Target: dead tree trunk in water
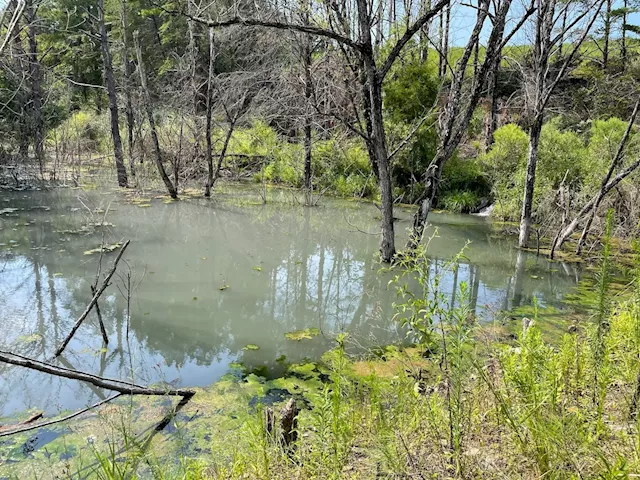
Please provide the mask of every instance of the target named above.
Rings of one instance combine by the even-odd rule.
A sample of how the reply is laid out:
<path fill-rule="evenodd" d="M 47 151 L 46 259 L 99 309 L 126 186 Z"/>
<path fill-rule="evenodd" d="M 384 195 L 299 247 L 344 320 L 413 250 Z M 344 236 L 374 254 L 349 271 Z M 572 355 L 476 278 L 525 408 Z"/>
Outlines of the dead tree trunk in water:
<path fill-rule="evenodd" d="M 134 117 L 131 92 L 132 85 L 131 80 L 132 73 L 131 68 L 131 63 L 129 57 L 129 47 L 127 13 L 127 7 L 126 0 L 121 0 L 121 15 L 122 27 L 123 49 L 124 77 L 125 86 L 124 90 L 126 102 L 125 109 L 127 124 L 127 140 L 130 174 L 135 184 L 135 164 L 133 148 L 134 142 Z"/>
<path fill-rule="evenodd" d="M 178 197 L 176 188 L 171 181 L 166 172 L 162 160 L 162 156 L 158 139 L 151 101 L 151 97 L 147 82 L 146 74 L 142 57 L 142 52 L 138 38 L 138 32 L 134 31 L 134 44 L 138 61 L 138 67 L 144 99 L 146 115 L 150 126 L 152 140 L 154 148 L 156 167 L 165 185 L 170 196 L 175 199 Z"/>
<path fill-rule="evenodd" d="M 485 58 L 477 70 L 469 97 L 465 105 L 461 105 L 463 82 L 467 67 L 479 36 L 489 12 L 489 0 L 482 0 L 477 16 L 476 23 L 461 58 L 456 66 L 444 110 L 441 123 L 440 142 L 436 155 L 424 175 L 425 192 L 419 208 L 414 217 L 412 230 L 406 248 L 411 251 L 415 249 L 421 242 L 428 215 L 432 207 L 444 165 L 452 156 L 468 126 L 482 93 L 489 69 L 494 60 L 500 53 L 504 45 L 513 35 L 520 26 L 533 12 L 531 7 L 520 22 L 503 41 L 506 19 L 512 0 L 504 0 L 500 5 L 494 16 L 493 27 L 487 42 Z"/>
<path fill-rule="evenodd" d="M 527 246 L 529 239 L 531 228 L 539 143 L 544 113 L 549 100 L 560 80 L 564 77 L 571 62 L 576 55 L 578 50 L 587 37 L 598 16 L 600 10 L 605 0 L 596 0 L 591 9 L 587 8 L 565 28 L 573 28 L 579 20 L 587 16 L 590 12 L 594 12 L 568 55 L 564 58 L 553 78 L 550 78 L 549 62 L 555 45 L 566 35 L 566 31 L 554 36 L 556 0 L 536 0 L 537 10 L 535 19 L 536 35 L 532 59 L 533 80 L 532 91 L 532 98 L 528 99 L 531 113 L 530 120 L 530 138 L 526 181 L 524 191 L 518 246 L 522 248 Z"/>
<path fill-rule="evenodd" d="M 114 146 L 114 152 L 117 174 L 118 185 L 121 187 L 128 187 L 128 182 L 127 175 L 124 163 L 124 159 L 120 134 L 119 129 L 119 119 L 116 88 L 113 71 L 112 57 L 109 49 L 104 10 L 104 0 L 98 0 L 98 11 L 101 51 L 103 62 L 106 86 L 109 103 L 111 132 Z"/>
<path fill-rule="evenodd" d="M 31 83 L 31 93 L 32 107 L 31 111 L 32 127 L 34 146 L 34 151 L 38 164 L 41 177 L 44 169 L 44 124 L 42 108 L 41 70 L 38 56 L 36 12 L 38 7 L 32 0 L 28 0 L 26 7 L 26 17 L 28 24 L 27 35 L 28 33 L 29 57 L 29 68 Z"/>

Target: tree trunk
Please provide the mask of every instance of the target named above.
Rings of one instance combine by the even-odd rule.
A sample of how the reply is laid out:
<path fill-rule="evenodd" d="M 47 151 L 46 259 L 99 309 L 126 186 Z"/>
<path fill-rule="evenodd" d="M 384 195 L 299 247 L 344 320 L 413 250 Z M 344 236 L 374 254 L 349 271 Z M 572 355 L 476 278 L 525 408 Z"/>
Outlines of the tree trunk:
<path fill-rule="evenodd" d="M 310 110 L 311 106 L 313 90 L 311 69 L 312 59 L 311 36 L 306 34 L 303 55 L 303 61 L 305 89 L 305 108 L 304 131 L 304 187 L 306 195 L 310 195 L 312 191 L 312 133 L 311 114 Z M 308 14 L 305 21 L 308 23 Z"/>
<path fill-rule="evenodd" d="M 441 174 L 442 168 L 447 158 L 441 147 L 431 165 L 425 175 L 425 191 L 423 199 L 418 210 L 415 214 L 411 232 L 405 248 L 410 251 L 415 250 L 421 242 L 429 213 L 432 208 Z"/>
<path fill-rule="evenodd" d="M 450 3 L 444 8 L 445 14 L 445 21 L 443 43 L 443 58 L 442 75 L 446 75 L 448 60 L 449 39 L 450 31 L 450 19 L 451 7 Z M 477 41 L 479 42 L 479 38 Z"/>
<path fill-rule="evenodd" d="M 22 88 L 18 88 L 16 94 L 16 101 L 20 108 L 19 113 L 17 138 L 18 142 L 19 155 L 25 162 L 28 158 L 29 142 L 30 135 L 29 128 L 29 119 L 30 113 L 27 107 L 29 103 L 29 98 Z M 24 60 L 27 56 L 24 50 L 19 33 L 19 25 L 16 25 L 13 35 L 10 40 L 13 49 L 15 49 L 15 53 L 9 56 L 14 62 L 15 68 L 22 76 L 26 77 L 30 76 L 28 65 L 25 64 Z"/>
<path fill-rule="evenodd" d="M 566 31 L 566 27 L 568 12 L 568 8 L 566 4 L 563 9 L 562 23 L 561 25 L 560 38 L 558 44 L 558 55 L 561 59 L 562 58 L 563 50 L 564 39 L 564 35 Z"/>
<path fill-rule="evenodd" d="M 213 98 L 213 83 L 215 55 L 214 46 L 214 32 L 213 27 L 209 27 L 209 62 L 207 82 L 206 115 L 206 127 L 205 131 L 206 139 L 206 157 L 208 172 L 208 176 L 204 194 L 206 197 L 210 197 L 214 179 L 214 174 L 212 154 L 212 111 L 213 107 L 212 102 Z"/>
<path fill-rule="evenodd" d="M 381 208 L 382 220 L 381 225 L 382 233 L 380 247 L 381 258 L 383 262 L 391 262 L 395 254 L 395 245 L 393 211 L 393 198 L 390 163 L 389 164 L 383 120 L 381 85 L 377 84 L 372 87 L 372 114 L 373 132 L 372 142 L 379 173 L 379 184 L 381 200 Z"/>
<path fill-rule="evenodd" d="M 498 55 L 490 70 L 488 78 L 487 95 L 489 102 L 489 109 L 485 135 L 485 153 L 489 151 L 494 142 L 494 133 L 497 128 L 498 104 L 497 85 L 501 59 L 501 55 Z"/>
<path fill-rule="evenodd" d="M 543 120 L 543 114 L 538 114 L 534 120 L 530 130 L 529 149 L 527 163 L 527 168 L 521 218 L 518 244 L 520 248 L 526 247 L 529 240 L 532 220 L 533 202 L 538 156 L 539 144 Z"/>
<path fill-rule="evenodd" d="M 420 37 L 420 57 L 422 62 L 424 63 L 428 60 L 429 44 L 429 38 L 431 27 L 431 21 L 427 21 L 421 30 Z M 427 11 L 431 9 L 431 0 L 423 0 L 423 11 Z"/>
<path fill-rule="evenodd" d="M 98 7 L 99 23 L 101 47 L 107 92 L 109 103 L 111 131 L 114 148 L 114 152 L 117 174 L 118 185 L 121 187 L 128 187 L 128 182 L 127 175 L 125 167 L 121 139 L 119 129 L 119 120 L 116 88 L 113 71 L 112 58 L 110 53 L 104 12 L 104 0 L 98 0 Z"/>
<path fill-rule="evenodd" d="M 43 176 L 44 164 L 44 124 L 42 108 L 41 74 L 37 48 L 37 30 L 36 17 L 37 5 L 31 0 L 26 5 L 28 27 L 27 31 L 29 48 L 29 59 L 31 88 L 32 113 L 30 116 L 32 119 L 32 129 L 34 145 L 34 151 L 39 167 L 40 175 Z"/>
<path fill-rule="evenodd" d="M 444 47 L 444 13 L 442 10 L 439 15 L 439 51 L 438 74 L 439 76 L 443 76 L 445 69 L 444 64 L 445 66 Z"/>
<path fill-rule="evenodd" d="M 621 38 L 621 50 L 622 70 L 625 71 L 626 69 L 628 57 L 627 59 L 628 52 L 627 51 L 626 32 L 627 22 L 628 0 L 624 0 L 623 5 L 622 27 Z"/>
<path fill-rule="evenodd" d="M 606 70 L 608 66 L 609 54 L 609 45 L 611 26 L 612 0 L 606 0 L 606 6 L 604 24 L 604 31 L 603 36 L 604 36 L 603 59 L 603 70 Z"/>
<path fill-rule="evenodd" d="M 363 66 L 365 70 L 366 82 L 370 98 L 371 118 L 370 152 L 374 154 L 379 174 L 379 184 L 381 199 L 381 212 L 382 216 L 381 227 L 382 232 L 381 237 L 380 249 L 381 261 L 390 263 L 395 255 L 395 244 L 393 214 L 393 197 L 390 166 L 388 156 L 383 118 L 382 82 L 378 77 L 371 38 L 370 19 L 366 0 L 357 0 L 358 16 L 361 37 L 364 48 L 361 52 Z"/>
<path fill-rule="evenodd" d="M 232 120 L 232 121 L 226 134 L 222 149 L 218 157 L 218 161 L 214 172 L 212 184 L 212 188 L 215 184 L 215 183 L 219 176 L 220 168 L 221 170 L 222 163 L 226 155 L 227 150 L 235 128 L 236 119 Z"/>
<path fill-rule="evenodd" d="M 122 27 L 123 49 L 124 76 L 125 86 L 124 90 L 126 102 L 125 108 L 127 124 L 127 140 L 130 174 L 135 184 L 135 165 L 133 149 L 134 141 L 134 117 L 131 92 L 131 77 L 132 73 L 129 55 L 128 25 L 127 20 L 127 9 L 126 0 L 121 0 L 121 15 Z"/>
<path fill-rule="evenodd" d="M 148 88 L 147 81 L 142 54 L 138 39 L 137 30 L 134 34 L 134 44 L 138 61 L 138 67 L 141 84 L 144 96 L 145 110 L 150 126 L 152 141 L 154 147 L 155 161 L 158 172 L 166 187 L 169 194 L 173 199 L 177 198 L 177 191 L 167 174 L 162 163 L 162 157 L 153 114 L 153 108 L 151 102 L 151 96 Z"/>

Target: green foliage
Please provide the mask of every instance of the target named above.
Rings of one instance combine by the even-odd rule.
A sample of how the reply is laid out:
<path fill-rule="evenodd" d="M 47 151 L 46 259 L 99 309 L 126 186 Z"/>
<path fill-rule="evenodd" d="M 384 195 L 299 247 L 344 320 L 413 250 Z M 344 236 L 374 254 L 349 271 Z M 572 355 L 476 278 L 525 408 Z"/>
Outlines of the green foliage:
<path fill-rule="evenodd" d="M 525 168 L 528 149 L 528 136 L 521 128 L 514 124 L 508 124 L 496 130 L 494 137 L 494 143 L 490 151 L 480 157 L 481 164 L 485 166 L 486 171 L 492 184 L 492 192 L 496 205 L 495 215 L 506 219 L 517 218 L 519 211 L 523 185 L 523 173 Z"/>
<path fill-rule="evenodd" d="M 552 121 L 543 126 L 539 148 L 538 185 L 542 185 L 539 190 L 541 196 L 549 194 L 556 190 L 566 175 L 567 182 L 575 186 L 580 185 L 585 173 L 585 166 L 588 156 L 583 142 L 577 134 L 570 130 L 562 131 L 557 126 L 557 122 Z"/>
<path fill-rule="evenodd" d="M 74 113 L 48 134 L 47 139 L 48 144 L 55 149 L 55 143 L 63 143 L 67 146 L 75 151 L 92 152 L 100 152 L 107 151 L 110 147 L 110 143 L 111 139 L 108 132 L 108 120 L 105 115 L 100 115 L 84 110 L 79 110 Z"/>
<path fill-rule="evenodd" d="M 480 198 L 476 192 L 460 190 L 459 191 L 447 192 L 442 195 L 438 200 L 438 207 L 453 213 L 468 213 L 479 204 Z"/>
<path fill-rule="evenodd" d="M 626 122 L 614 118 L 604 121 L 594 121 L 586 136 L 587 140 L 586 144 L 578 133 L 571 130 L 560 128 L 562 118 L 556 118 L 543 126 L 538 154 L 538 163 L 536 177 L 536 191 L 534 199 L 534 212 L 540 215 L 554 210 L 556 193 L 563 180 L 574 196 L 579 194 L 591 196 L 599 188 L 602 177 L 608 168 L 626 128 Z M 480 157 L 480 162 L 485 168 L 491 184 L 492 193 L 496 203 L 496 215 L 506 220 L 514 220 L 519 218 L 526 173 L 526 165 L 528 150 L 528 135 L 519 127 L 510 123 L 498 129 L 495 134 L 495 142 L 491 150 Z M 630 148 L 635 148 L 632 140 Z"/>
<path fill-rule="evenodd" d="M 588 155 L 588 161 L 585 166 L 586 174 L 586 183 L 589 185 L 598 185 L 608 169 L 611 162 L 614 157 L 625 132 L 627 127 L 627 122 L 617 118 L 612 118 L 605 120 L 595 120 L 592 124 L 589 134 Z M 631 136 L 625 147 L 624 154 L 634 156 L 638 151 L 638 145 L 633 130 Z"/>
<path fill-rule="evenodd" d="M 435 108 L 439 87 L 439 82 L 433 65 L 428 62 L 423 63 L 416 57 L 394 68 L 392 77 L 384 83 L 384 104 L 388 117 L 387 130 L 390 144 L 402 141 L 412 130 L 411 125 L 429 115 L 435 119 Z M 394 159 L 392 173 L 394 184 L 397 188 L 397 195 L 405 194 L 404 202 L 413 202 L 421 197 L 423 188 L 420 182 L 416 182 L 435 156 L 438 138 L 434 123 L 430 118 L 415 132 L 410 142 Z"/>
<path fill-rule="evenodd" d="M 480 199 L 489 196 L 491 192 L 491 187 L 479 161 L 475 158 L 463 159 L 458 156 L 455 156 L 446 163 L 442 173 L 443 178 L 438 191 L 438 207 L 457 213 L 468 213 L 479 204 Z"/>
<path fill-rule="evenodd" d="M 416 59 L 403 64 L 395 69 L 392 76 L 384 85 L 384 94 L 385 106 L 391 118 L 395 122 L 409 123 L 423 116 L 433 108 L 439 91 L 439 83 L 433 67 Z"/>

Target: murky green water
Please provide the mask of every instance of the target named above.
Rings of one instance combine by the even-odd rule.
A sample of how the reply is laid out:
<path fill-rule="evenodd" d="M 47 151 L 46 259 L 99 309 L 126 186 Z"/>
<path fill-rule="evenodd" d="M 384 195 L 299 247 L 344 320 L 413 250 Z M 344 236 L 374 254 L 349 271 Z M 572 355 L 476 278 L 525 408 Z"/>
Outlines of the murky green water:
<path fill-rule="evenodd" d="M 109 244 L 128 239 L 132 241 L 118 275 L 99 303 L 111 343 L 103 350 L 95 313 L 81 327 L 59 363 L 116 378 L 134 378 L 139 383 L 171 382 L 176 385 L 208 385 L 224 375 L 234 361 L 277 373 L 281 360 L 315 359 L 332 346 L 336 332 L 349 332 L 351 341 L 363 348 L 399 341 L 405 336 L 392 319 L 393 290 L 387 287 L 389 275 L 380 275 L 375 257 L 379 237 L 372 235 L 378 228 L 378 211 L 374 205 L 325 199 L 319 208 L 304 208 L 294 203 L 289 192 L 275 192 L 267 205 L 257 205 L 259 197 L 244 190 L 229 191 L 210 201 L 190 197 L 171 204 L 154 198 L 149 207 L 128 203 L 120 193 L 59 190 L 44 192 L 0 192 L 0 348 L 40 359 L 49 359 L 90 299 L 90 285 L 96 274 L 99 256 L 83 254 L 104 241 Z M 455 276 L 447 273 L 442 289 L 453 294 L 456 284 L 465 281 L 470 285 L 472 305 L 478 316 L 490 321 L 500 310 L 531 303 L 534 296 L 547 305 L 561 306 L 562 295 L 580 279 L 576 267 L 551 263 L 531 255 L 517 255 L 513 240 L 495 235 L 488 220 L 470 216 L 434 214 L 429 218 L 440 234 L 429 246 L 434 271 L 471 241 L 468 259 Z M 51 412 L 85 406 L 106 394 L 87 385 L 1 364 L 0 369 L 0 417 L 31 407 Z M 321 334 L 310 340 L 295 341 L 285 338 L 285 333 L 307 328 L 318 328 Z M 399 238 L 409 225 L 410 213 L 397 209 Z M 128 277 L 132 288 L 129 324 L 127 294 Z M 103 270 L 109 267 L 115 254 L 105 256 Z M 249 343 L 259 346 L 258 350 L 244 349 Z M 105 221 L 109 224 L 96 228 L 90 225 Z"/>

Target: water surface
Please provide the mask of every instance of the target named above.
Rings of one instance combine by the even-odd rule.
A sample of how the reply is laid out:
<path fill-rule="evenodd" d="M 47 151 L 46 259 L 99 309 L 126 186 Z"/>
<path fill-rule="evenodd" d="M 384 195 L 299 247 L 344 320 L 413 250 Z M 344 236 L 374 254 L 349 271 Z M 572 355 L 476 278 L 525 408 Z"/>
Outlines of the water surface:
<path fill-rule="evenodd" d="M 83 254 L 101 244 L 132 240 L 116 277 L 99 303 L 111 342 L 104 350 L 94 311 L 58 361 L 63 365 L 115 378 L 132 378 L 139 383 L 168 382 L 176 386 L 209 385 L 226 373 L 234 362 L 276 373 L 283 359 L 290 362 L 316 358 L 333 346 L 335 334 L 348 331 L 351 342 L 363 348 L 400 341 L 406 336 L 393 319 L 394 290 L 387 285 L 391 275 L 378 273 L 381 267 L 377 260 L 379 212 L 374 205 L 326 198 L 318 208 L 305 208 L 295 203 L 291 193 L 275 190 L 266 206 L 249 190 L 237 189 L 218 194 L 214 200 L 187 198 L 169 204 L 159 197 L 131 203 L 122 193 L 69 190 L 0 193 L 0 348 L 40 359 L 49 359 L 90 299 L 90 284 L 95 280 L 100 255 Z M 558 264 L 516 251 L 513 239 L 497 235 L 488 219 L 462 215 L 434 214 L 429 219 L 439 231 L 428 247 L 434 274 L 470 240 L 471 244 L 457 274 L 446 272 L 441 285 L 454 303 L 457 286 L 464 281 L 469 285 L 471 305 L 479 318 L 489 322 L 499 311 L 531 303 L 534 296 L 544 305 L 562 306 L 562 296 L 580 279 L 576 266 Z M 109 394 L 88 385 L 0 364 L 0 416 L 13 414 L 28 407 L 53 412 L 85 406 Z M 307 328 L 318 328 L 322 334 L 311 340 L 287 340 L 286 333 Z M 398 207 L 396 230 L 402 243 L 411 213 Z M 102 259 L 102 272 L 109 268 L 116 254 L 111 252 Z M 258 350 L 245 349 L 249 344 L 259 346 Z"/>

